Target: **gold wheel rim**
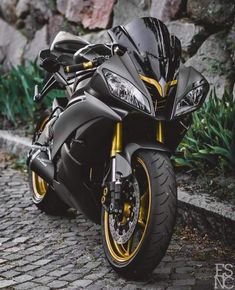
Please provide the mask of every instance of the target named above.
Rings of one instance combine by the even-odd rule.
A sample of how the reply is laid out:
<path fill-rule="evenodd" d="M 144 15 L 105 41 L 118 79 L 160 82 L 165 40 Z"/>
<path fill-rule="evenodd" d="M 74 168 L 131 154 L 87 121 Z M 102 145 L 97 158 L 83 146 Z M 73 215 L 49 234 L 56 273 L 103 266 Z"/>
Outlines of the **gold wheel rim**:
<path fill-rule="evenodd" d="M 42 200 L 45 195 L 46 194 L 48 185 L 47 184 L 42 178 L 33 171 L 32 172 L 32 181 L 33 191 L 37 200 Z M 42 130 L 45 126 L 49 118 L 50 117 L 46 117 L 42 122 L 38 130 Z"/>
<path fill-rule="evenodd" d="M 140 199 L 140 208 L 139 212 L 138 223 L 137 223 L 140 228 L 142 227 L 142 232 L 141 236 L 137 242 L 135 246 L 133 246 L 134 239 L 137 232 L 135 231 L 126 244 L 119 244 L 114 241 L 111 235 L 109 227 L 109 215 L 107 211 L 105 211 L 104 216 L 104 231 L 106 243 L 110 254 L 111 254 L 112 258 L 119 262 L 123 263 L 124 262 L 128 262 L 131 258 L 135 256 L 139 250 L 143 242 L 149 222 L 151 205 L 151 186 L 150 179 L 147 168 L 143 160 L 138 156 L 137 161 L 142 167 L 146 176 L 147 180 L 147 188 L 145 193 L 143 193 Z"/>
<path fill-rule="evenodd" d="M 37 199 L 41 199 L 45 196 L 47 189 L 47 183 L 39 176 L 34 172 L 32 170 L 33 191 Z"/>

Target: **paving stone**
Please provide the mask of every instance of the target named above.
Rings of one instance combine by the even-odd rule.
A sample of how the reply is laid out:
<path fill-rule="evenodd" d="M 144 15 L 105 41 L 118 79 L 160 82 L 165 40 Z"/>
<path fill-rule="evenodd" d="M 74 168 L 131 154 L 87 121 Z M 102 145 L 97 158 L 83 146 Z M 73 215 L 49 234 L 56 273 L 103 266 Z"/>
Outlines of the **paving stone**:
<path fill-rule="evenodd" d="M 37 289 L 35 288 L 39 285 L 38 284 L 31 282 L 27 282 L 25 283 L 24 283 L 14 286 L 14 289 L 17 290 L 26 290 L 29 289 L 27 290 Z"/>
<path fill-rule="evenodd" d="M 12 278 L 21 274 L 21 273 L 14 270 L 10 270 L 5 272 L 4 272 L 0 274 L 2 277 L 7 278 Z"/>
<path fill-rule="evenodd" d="M 65 281 L 72 282 L 78 279 L 79 278 L 79 274 L 70 274 L 66 275 L 59 279 L 61 279 Z"/>
<path fill-rule="evenodd" d="M 196 279 L 184 279 L 180 280 L 177 280 L 173 281 L 173 285 L 179 286 L 177 285 L 181 286 L 194 285 L 196 281 L 194 280 Z"/>
<path fill-rule="evenodd" d="M 50 287 L 44 286 L 38 286 L 33 289 L 34 290 L 50 290 Z"/>
<path fill-rule="evenodd" d="M 66 281 L 60 281 L 58 280 L 56 281 L 51 282 L 47 285 L 51 288 L 59 288 L 63 287 L 69 283 Z"/>
<path fill-rule="evenodd" d="M 15 281 L 19 283 L 21 283 L 32 280 L 34 278 L 32 276 L 25 274 L 23 275 L 21 275 L 14 278 Z"/>
<path fill-rule="evenodd" d="M 91 284 L 93 281 L 91 280 L 76 280 L 78 281 L 74 281 L 71 285 L 73 287 L 84 288 Z"/>
<path fill-rule="evenodd" d="M 16 282 L 12 280 L 0 280 L 0 289 L 7 289 L 5 288 L 13 285 L 17 283 Z"/>
<path fill-rule="evenodd" d="M 43 259 L 39 260 L 33 263 L 36 265 L 39 266 L 43 266 L 51 262 L 51 260 L 46 259 Z"/>
<path fill-rule="evenodd" d="M 175 271 L 177 273 L 189 273 L 194 271 L 194 268 L 190 267 L 178 267 L 180 268 L 176 268 Z"/>
<path fill-rule="evenodd" d="M 19 237 L 11 241 L 14 243 L 18 243 L 16 244 L 21 243 L 25 243 L 28 239 L 29 241 L 29 237 Z"/>
<path fill-rule="evenodd" d="M 61 277 L 67 274 L 69 272 L 67 271 L 60 270 L 56 270 L 54 271 L 49 273 L 48 275 L 51 276 L 57 277 Z"/>
<path fill-rule="evenodd" d="M 158 268 L 158 267 L 154 269 L 153 274 L 171 274 L 172 270 L 172 267 L 168 267 Z"/>
<path fill-rule="evenodd" d="M 47 285 L 50 281 L 51 282 L 55 280 L 55 277 L 53 277 L 44 275 L 40 277 L 32 280 L 35 282 L 43 285 Z"/>

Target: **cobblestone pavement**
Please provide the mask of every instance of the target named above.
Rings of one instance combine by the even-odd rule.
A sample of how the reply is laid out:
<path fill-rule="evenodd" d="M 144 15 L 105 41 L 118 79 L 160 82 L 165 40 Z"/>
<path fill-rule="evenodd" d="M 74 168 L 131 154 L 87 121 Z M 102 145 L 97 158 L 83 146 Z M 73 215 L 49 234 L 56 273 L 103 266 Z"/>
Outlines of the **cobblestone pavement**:
<path fill-rule="evenodd" d="M 25 175 L 21 172 L 8 167 L 4 169 L 0 167 L 0 289 L 33 289 L 37 290 L 56 289 L 111 289 L 154 289 L 181 290 L 192 289 L 209 290 L 214 288 L 215 262 L 235 264 L 230 249 L 224 250 L 205 238 L 195 239 L 194 234 L 183 230 L 177 230 L 173 237 L 172 241 L 166 256 L 150 277 L 144 281 L 128 281 L 122 278 L 111 269 L 104 256 L 101 241 L 100 226 L 92 223 L 79 214 L 63 217 L 52 217 L 40 212 L 32 203 Z"/>

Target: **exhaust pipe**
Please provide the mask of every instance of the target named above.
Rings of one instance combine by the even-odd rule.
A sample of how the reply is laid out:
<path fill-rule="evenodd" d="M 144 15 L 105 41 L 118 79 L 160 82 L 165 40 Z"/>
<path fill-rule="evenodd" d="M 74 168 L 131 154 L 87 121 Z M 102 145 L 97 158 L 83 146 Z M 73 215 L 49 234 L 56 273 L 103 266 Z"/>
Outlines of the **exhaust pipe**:
<path fill-rule="evenodd" d="M 54 170 L 54 165 L 51 160 L 50 161 L 46 152 L 39 149 L 34 153 L 32 154 L 30 159 L 29 160 L 29 168 L 33 171 L 43 179 L 49 184 L 51 184 L 54 178 L 55 168 Z"/>

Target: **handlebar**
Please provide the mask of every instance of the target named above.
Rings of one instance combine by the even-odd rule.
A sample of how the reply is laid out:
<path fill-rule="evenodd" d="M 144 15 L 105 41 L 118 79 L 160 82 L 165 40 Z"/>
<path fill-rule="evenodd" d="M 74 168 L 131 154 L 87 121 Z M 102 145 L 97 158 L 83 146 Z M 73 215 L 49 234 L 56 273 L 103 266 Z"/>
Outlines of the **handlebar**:
<path fill-rule="evenodd" d="M 78 64 L 66 66 L 64 68 L 65 73 L 73 73 L 84 70 L 99 66 L 101 64 L 105 61 L 105 57 L 101 57 L 94 59 L 95 60 L 85 62 Z"/>

